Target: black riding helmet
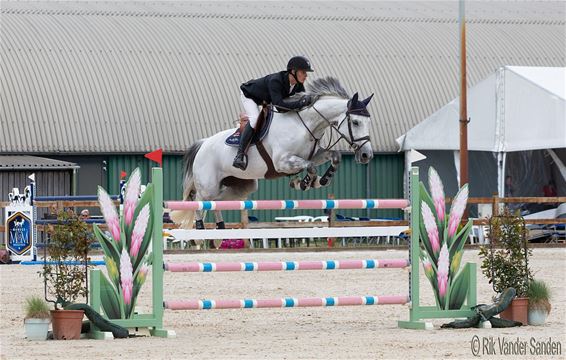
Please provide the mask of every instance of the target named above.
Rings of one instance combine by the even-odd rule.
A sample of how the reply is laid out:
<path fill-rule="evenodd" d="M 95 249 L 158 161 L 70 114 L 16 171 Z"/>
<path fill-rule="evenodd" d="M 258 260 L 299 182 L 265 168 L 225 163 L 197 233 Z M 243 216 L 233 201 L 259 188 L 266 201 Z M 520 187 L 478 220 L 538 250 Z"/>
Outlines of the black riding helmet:
<path fill-rule="evenodd" d="M 310 62 L 306 57 L 302 56 L 293 56 L 288 62 L 287 67 L 287 71 L 298 70 L 303 70 L 307 72 L 312 72 L 314 71 L 311 66 Z"/>

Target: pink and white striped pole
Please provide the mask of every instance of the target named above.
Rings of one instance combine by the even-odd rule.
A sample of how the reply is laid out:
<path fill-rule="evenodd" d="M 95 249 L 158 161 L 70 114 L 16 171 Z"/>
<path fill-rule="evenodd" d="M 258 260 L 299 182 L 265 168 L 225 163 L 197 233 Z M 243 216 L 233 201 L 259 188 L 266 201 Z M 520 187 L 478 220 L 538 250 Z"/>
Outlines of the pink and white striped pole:
<path fill-rule="evenodd" d="M 373 305 L 405 304 L 410 301 L 407 295 L 394 295 L 390 296 L 352 296 L 332 297 L 310 298 L 287 298 L 273 299 L 213 300 L 189 300 L 165 301 L 164 304 L 165 309 L 176 310 L 200 310 L 223 309 L 258 308 L 282 308 L 305 307 L 351 306 Z"/>
<path fill-rule="evenodd" d="M 349 260 L 297 261 L 269 262 L 222 262 L 214 263 L 200 262 L 178 263 L 165 263 L 165 270 L 172 272 L 242 272 L 265 271 L 286 271 L 309 270 L 334 270 L 388 268 L 404 268 L 410 266 L 409 259 L 369 259 L 367 260 Z"/>
<path fill-rule="evenodd" d="M 168 201 L 164 202 L 165 208 L 172 210 L 271 210 L 294 209 L 394 209 L 403 209 L 409 206 L 409 201 L 405 199 L 346 199 L 342 200 L 262 200 L 254 201 L 250 200 L 242 201 Z"/>

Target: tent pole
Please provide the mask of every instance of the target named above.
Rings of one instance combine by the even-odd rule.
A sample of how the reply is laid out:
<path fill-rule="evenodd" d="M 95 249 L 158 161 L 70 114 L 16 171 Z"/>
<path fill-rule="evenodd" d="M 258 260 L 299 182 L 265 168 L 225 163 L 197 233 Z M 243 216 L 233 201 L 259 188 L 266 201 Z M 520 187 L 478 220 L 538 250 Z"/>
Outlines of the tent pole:
<path fill-rule="evenodd" d="M 467 111 L 467 94 L 466 71 L 466 41 L 465 18 L 465 0 L 460 0 L 459 5 L 459 16 L 460 38 L 460 116 L 459 120 L 460 124 L 460 187 L 469 182 L 468 181 L 468 143 L 467 126 L 468 122 Z M 467 215 L 462 218 L 467 218 Z"/>

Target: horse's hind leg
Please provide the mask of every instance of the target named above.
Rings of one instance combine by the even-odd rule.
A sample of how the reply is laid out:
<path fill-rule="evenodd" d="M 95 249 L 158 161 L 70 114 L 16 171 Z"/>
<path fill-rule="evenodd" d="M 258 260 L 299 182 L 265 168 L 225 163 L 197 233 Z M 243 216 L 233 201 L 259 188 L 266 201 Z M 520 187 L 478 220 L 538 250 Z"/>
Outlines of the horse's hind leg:
<path fill-rule="evenodd" d="M 216 226 L 217 229 L 225 229 L 225 225 L 222 214 L 220 210 L 214 210 L 214 214 L 215 218 Z"/>
<path fill-rule="evenodd" d="M 246 200 L 251 193 L 257 191 L 258 185 L 257 180 L 246 180 L 238 179 L 236 183 L 232 183 L 229 185 L 224 185 L 220 194 L 215 200 L 237 200 L 241 201 Z M 217 228 L 222 230 L 225 226 L 221 212 L 222 211 L 215 211 L 215 217 Z M 249 241 L 246 239 L 243 241 L 246 242 L 246 247 L 249 247 Z"/>

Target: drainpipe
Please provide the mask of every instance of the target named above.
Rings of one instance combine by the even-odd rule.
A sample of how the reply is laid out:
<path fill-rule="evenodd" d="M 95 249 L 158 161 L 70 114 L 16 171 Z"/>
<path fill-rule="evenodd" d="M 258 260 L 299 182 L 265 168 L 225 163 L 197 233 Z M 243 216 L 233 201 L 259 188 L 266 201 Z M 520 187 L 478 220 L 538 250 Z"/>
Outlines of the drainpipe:
<path fill-rule="evenodd" d="M 72 184 L 72 196 L 77 195 L 78 174 L 78 171 L 79 167 L 74 167 L 72 173 L 72 180 L 71 178 Z"/>

